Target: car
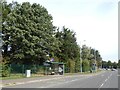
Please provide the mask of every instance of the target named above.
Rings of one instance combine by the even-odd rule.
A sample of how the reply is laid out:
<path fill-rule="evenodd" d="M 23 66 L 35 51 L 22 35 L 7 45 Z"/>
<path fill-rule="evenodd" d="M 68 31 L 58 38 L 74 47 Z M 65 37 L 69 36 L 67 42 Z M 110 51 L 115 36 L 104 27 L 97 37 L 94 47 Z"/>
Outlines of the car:
<path fill-rule="evenodd" d="M 111 69 L 111 71 L 116 71 L 116 69 Z"/>
<path fill-rule="evenodd" d="M 55 72 L 51 72 L 51 75 L 55 75 Z"/>

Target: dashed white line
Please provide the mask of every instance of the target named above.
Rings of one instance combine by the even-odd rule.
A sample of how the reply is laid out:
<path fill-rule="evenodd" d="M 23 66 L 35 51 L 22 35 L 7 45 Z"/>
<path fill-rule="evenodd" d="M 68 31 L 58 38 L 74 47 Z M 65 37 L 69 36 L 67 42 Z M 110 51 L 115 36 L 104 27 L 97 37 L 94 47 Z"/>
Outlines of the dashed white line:
<path fill-rule="evenodd" d="M 104 84 L 104 83 L 99 87 L 100 89 Z"/>
<path fill-rule="evenodd" d="M 105 80 L 105 81 L 106 82 L 108 79 Z"/>
<path fill-rule="evenodd" d="M 108 77 L 109 78 L 105 79 L 105 81 L 100 85 L 99 89 L 106 83 L 104 82 L 108 82 L 106 81 L 112 76 L 112 72 Z"/>

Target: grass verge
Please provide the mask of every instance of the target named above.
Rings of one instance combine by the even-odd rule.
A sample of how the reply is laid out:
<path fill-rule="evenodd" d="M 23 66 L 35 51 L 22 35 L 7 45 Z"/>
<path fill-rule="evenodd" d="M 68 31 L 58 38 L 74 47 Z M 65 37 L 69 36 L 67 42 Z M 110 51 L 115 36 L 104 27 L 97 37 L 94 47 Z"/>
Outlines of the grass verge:
<path fill-rule="evenodd" d="M 6 77 L 0 77 L 0 80 L 4 80 L 15 79 L 19 79 L 26 78 L 26 76 L 22 74 L 11 74 L 10 76 Z M 65 76 L 70 75 L 81 75 L 79 74 L 84 75 L 91 74 L 95 74 L 99 72 L 101 72 L 101 70 L 99 70 L 95 73 L 85 72 L 80 73 L 82 72 L 74 73 L 66 73 L 64 74 Z M 43 77 L 47 75 L 39 74 L 31 74 L 31 77 L 29 78 L 38 77 Z"/>

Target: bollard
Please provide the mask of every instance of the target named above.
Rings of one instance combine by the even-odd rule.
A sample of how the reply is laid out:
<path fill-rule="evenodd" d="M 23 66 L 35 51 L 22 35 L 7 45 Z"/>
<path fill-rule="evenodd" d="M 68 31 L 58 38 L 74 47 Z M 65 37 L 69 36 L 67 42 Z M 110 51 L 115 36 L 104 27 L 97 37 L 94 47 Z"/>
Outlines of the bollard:
<path fill-rule="evenodd" d="M 26 77 L 30 77 L 31 75 L 31 70 L 26 70 Z"/>

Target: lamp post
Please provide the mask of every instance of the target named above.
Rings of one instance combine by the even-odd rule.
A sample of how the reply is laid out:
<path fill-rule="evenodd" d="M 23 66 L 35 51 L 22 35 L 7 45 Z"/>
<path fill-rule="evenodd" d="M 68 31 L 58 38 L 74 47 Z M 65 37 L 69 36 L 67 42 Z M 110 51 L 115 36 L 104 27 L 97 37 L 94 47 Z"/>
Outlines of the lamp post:
<path fill-rule="evenodd" d="M 103 67 L 102 63 L 103 63 L 101 59 L 101 70 Z"/>
<path fill-rule="evenodd" d="M 47 66 L 49 65 L 48 62 L 50 62 L 48 58 L 46 61 L 47 65 L 46 63 L 45 74 L 46 75 L 48 75 L 48 70 Z M 45 55 L 49 58 L 49 54 Z"/>
<path fill-rule="evenodd" d="M 80 65 L 80 71 L 82 74 L 82 59 L 81 54 L 82 50 L 81 52 L 81 46 L 80 49 L 80 62 L 81 60 Z"/>
<path fill-rule="evenodd" d="M 82 46 L 82 43 L 80 43 L 80 71 L 82 74 L 82 56 L 81 58 L 82 52 L 82 48 L 81 50 Z M 87 40 L 82 41 L 85 42 Z"/>
<path fill-rule="evenodd" d="M 96 56 L 96 50 L 94 48 L 95 52 L 94 50 L 95 60 L 95 65 L 94 63 L 95 67 L 95 73 L 97 68 Z"/>

